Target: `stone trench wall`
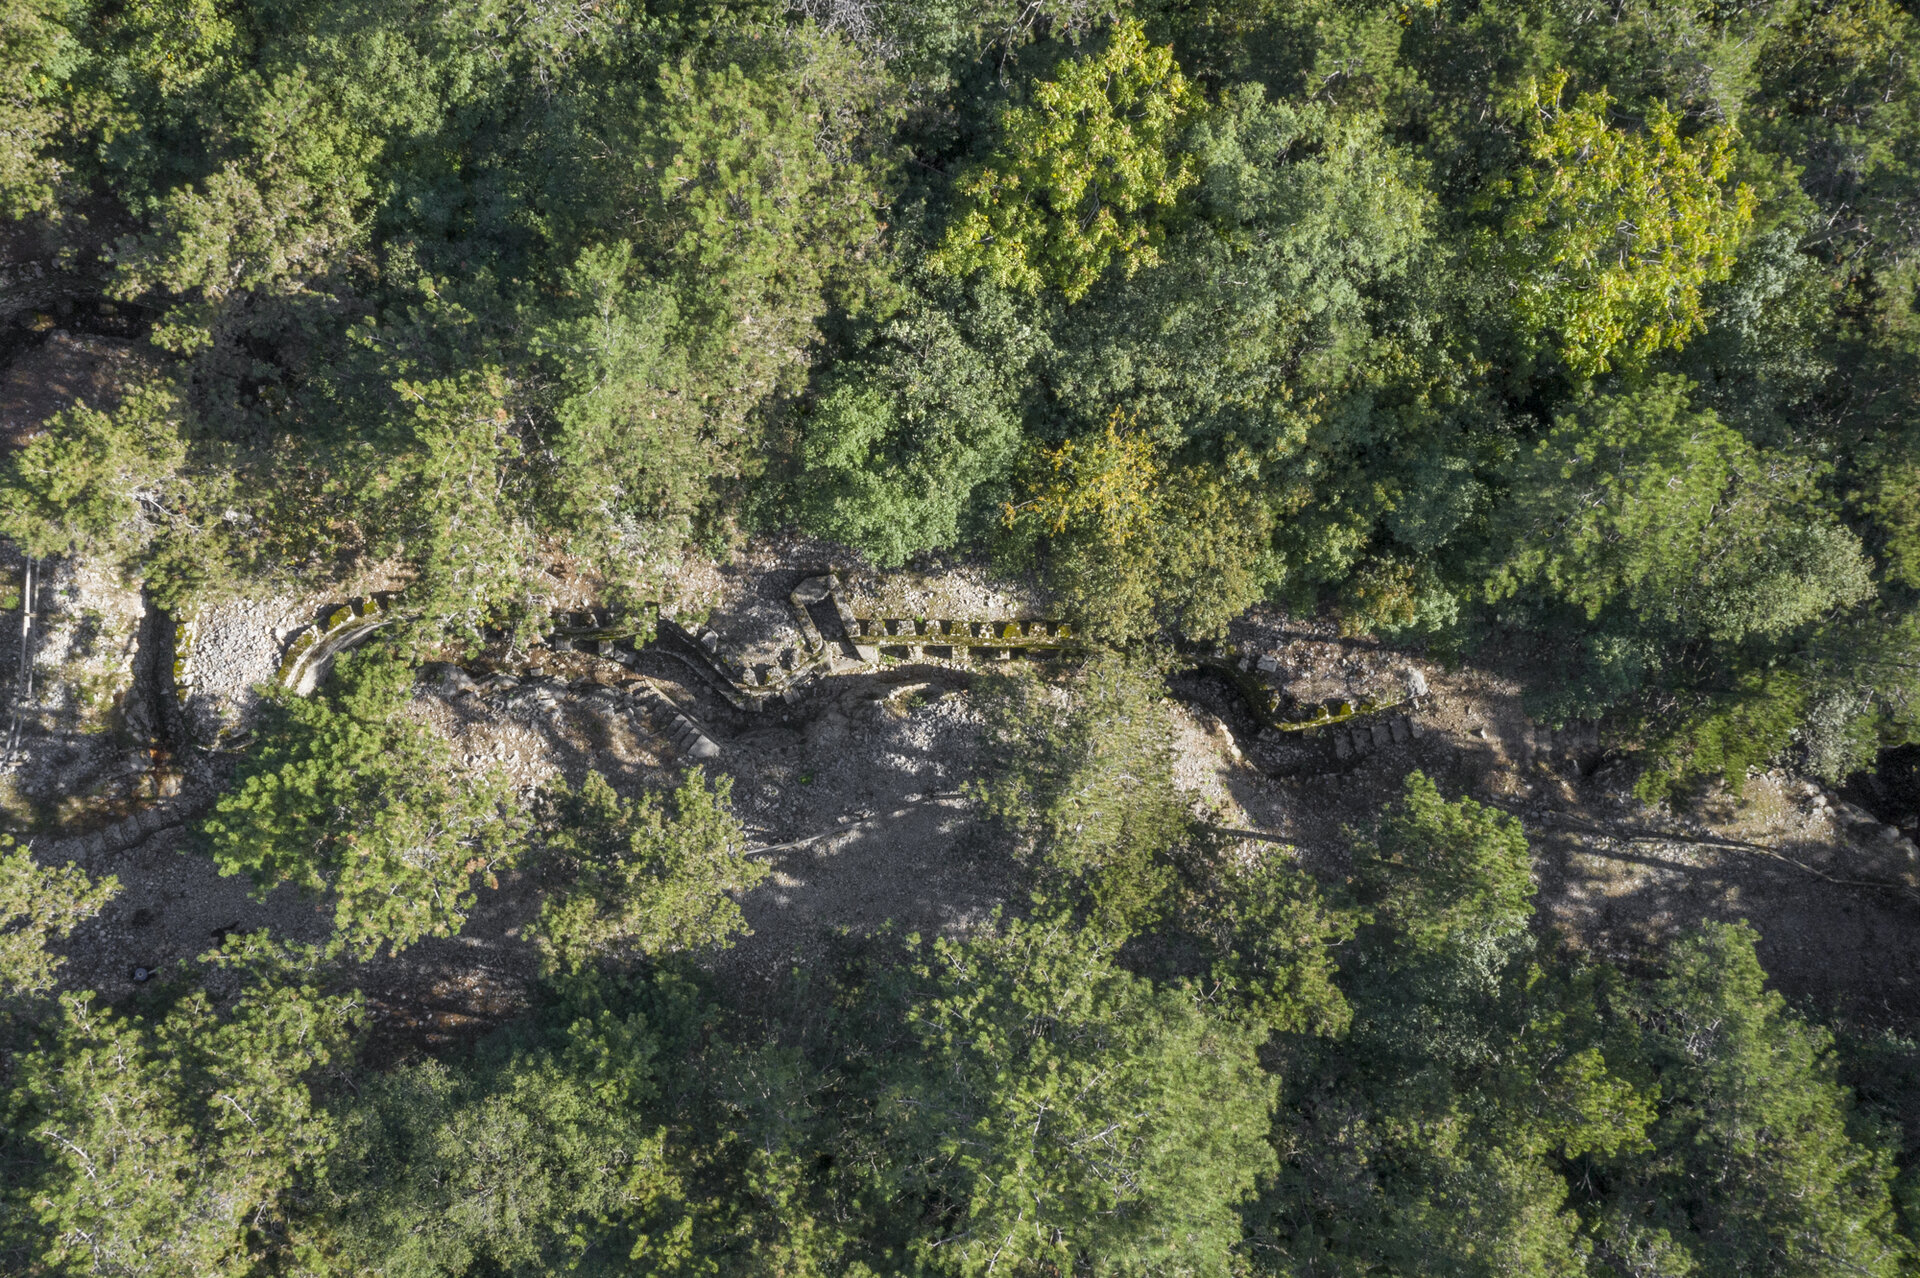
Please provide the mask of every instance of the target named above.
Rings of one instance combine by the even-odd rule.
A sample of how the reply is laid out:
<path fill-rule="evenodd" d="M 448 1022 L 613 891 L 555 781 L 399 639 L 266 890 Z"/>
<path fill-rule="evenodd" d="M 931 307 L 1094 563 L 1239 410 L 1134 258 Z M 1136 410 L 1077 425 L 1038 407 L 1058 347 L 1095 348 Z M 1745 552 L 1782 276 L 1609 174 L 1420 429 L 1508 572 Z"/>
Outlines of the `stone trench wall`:
<path fill-rule="evenodd" d="M 877 670 L 901 660 L 934 660 L 970 664 L 1026 658 L 1063 659 L 1083 654 L 1084 642 L 1069 623 L 1051 619 L 858 617 L 839 599 L 837 578 L 824 574 L 803 579 L 788 596 L 803 646 L 782 652 L 777 663 L 744 664 L 723 650 L 717 634 L 701 625 L 683 626 L 649 606 L 627 617 L 604 611 L 556 612 L 547 642 L 554 648 L 591 654 L 634 668 L 643 649 L 681 661 L 736 708 L 750 713 L 797 702 L 812 686 L 835 675 Z M 1408 713 L 1427 690 L 1415 672 L 1404 697 L 1390 702 L 1345 701 L 1297 709 L 1260 676 L 1269 672 L 1257 657 L 1223 646 L 1193 655 L 1195 662 L 1228 678 L 1264 729 L 1299 734 L 1337 770 L 1385 746 L 1410 740 L 1422 730 Z M 555 711 L 560 705 L 591 701 L 595 709 L 641 715 L 688 760 L 717 758 L 722 749 L 708 732 L 649 684 L 622 692 L 498 674 L 479 681 L 451 667 L 445 690 L 502 699 L 504 709 L 524 715 Z M 333 659 L 396 619 L 390 596 L 367 596 L 336 607 L 323 620 L 292 635 L 274 672 L 278 683 L 306 696 L 323 680 Z M 89 859 L 126 847 L 193 818 L 213 797 L 199 786 L 171 794 L 149 786 L 145 807 L 102 829 L 59 841 L 50 848 Z M 185 708 L 200 689 L 201 626 L 193 619 L 167 620 L 173 697 Z M 1542 728 L 1541 753 L 1598 749 L 1597 727 L 1582 725 L 1558 736 Z M 211 748 L 230 745 L 231 719 L 215 727 Z"/>

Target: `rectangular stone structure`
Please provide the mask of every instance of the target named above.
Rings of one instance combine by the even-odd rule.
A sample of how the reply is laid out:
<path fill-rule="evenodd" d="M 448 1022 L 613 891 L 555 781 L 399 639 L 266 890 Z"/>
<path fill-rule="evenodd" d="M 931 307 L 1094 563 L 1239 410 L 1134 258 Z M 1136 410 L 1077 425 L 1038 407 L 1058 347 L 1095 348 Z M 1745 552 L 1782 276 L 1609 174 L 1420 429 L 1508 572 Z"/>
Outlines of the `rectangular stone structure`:
<path fill-rule="evenodd" d="M 853 617 L 847 630 L 857 641 L 891 638 L 925 638 L 958 652 L 967 648 L 1072 650 L 1080 647 L 1067 623 L 1048 620 L 1024 620 L 989 622 L 913 617 Z"/>

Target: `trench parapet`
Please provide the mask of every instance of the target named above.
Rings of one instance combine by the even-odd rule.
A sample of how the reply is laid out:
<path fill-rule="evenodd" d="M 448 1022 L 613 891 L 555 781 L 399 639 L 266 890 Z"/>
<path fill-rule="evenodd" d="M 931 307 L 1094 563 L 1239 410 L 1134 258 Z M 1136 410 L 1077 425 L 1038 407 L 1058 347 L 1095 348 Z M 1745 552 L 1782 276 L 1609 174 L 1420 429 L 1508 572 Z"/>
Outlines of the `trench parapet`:
<path fill-rule="evenodd" d="M 178 703 L 184 706 L 197 683 L 194 669 L 194 645 L 198 635 L 198 621 L 195 617 L 177 620 L 174 626 L 172 676 L 174 694 Z"/>
<path fill-rule="evenodd" d="M 1412 694 L 1395 698 L 1355 699 L 1335 697 L 1317 704 L 1301 706 L 1260 677 L 1254 659 L 1237 652 L 1228 644 L 1192 655 L 1198 665 L 1225 677 L 1237 690 L 1263 727 L 1289 733 L 1307 733 L 1390 711 L 1410 709 L 1419 699 Z"/>
<path fill-rule="evenodd" d="M 839 578 L 826 572 L 801 579 L 788 599 L 801 642 L 774 661 L 748 662 L 725 650 L 718 634 L 702 625 L 685 624 L 662 614 L 654 601 L 625 612 L 602 609 L 554 611 L 544 641 L 550 648 L 596 654 L 632 667 L 642 649 L 674 657 L 704 678 L 736 709 L 757 712 L 776 702 L 793 702 L 823 677 L 878 669 L 890 660 L 939 658 L 966 662 L 1079 655 L 1086 643 L 1072 624 L 1056 619 L 970 619 L 857 615 L 838 597 Z M 289 643 L 279 670 L 279 682 L 304 696 L 314 689 L 336 653 L 355 646 L 398 617 L 385 597 L 369 596 L 333 610 L 324 621 L 301 632 Z M 176 667 L 176 685 L 184 696 L 191 679 L 190 664 Z"/>
<path fill-rule="evenodd" d="M 277 682 L 302 696 L 310 694 L 327 672 L 335 655 L 364 643 L 375 632 L 397 619 L 382 596 L 369 595 L 335 608 L 323 621 L 300 631 L 289 644 L 277 674 Z"/>
<path fill-rule="evenodd" d="M 660 621 L 658 602 L 648 601 L 634 610 L 621 612 L 608 609 L 557 611 L 551 614 L 548 642 L 553 647 L 570 647 L 583 651 L 598 651 L 598 645 L 643 644 L 651 638 Z"/>
<path fill-rule="evenodd" d="M 900 648 L 917 657 L 929 649 L 947 649 L 957 658 L 1009 656 L 1016 652 L 1032 654 L 1065 654 L 1081 652 L 1085 645 L 1068 622 L 1053 620 L 963 620 L 916 617 L 849 617 L 847 627 L 849 637 L 857 648 L 872 651 L 876 657 Z"/>

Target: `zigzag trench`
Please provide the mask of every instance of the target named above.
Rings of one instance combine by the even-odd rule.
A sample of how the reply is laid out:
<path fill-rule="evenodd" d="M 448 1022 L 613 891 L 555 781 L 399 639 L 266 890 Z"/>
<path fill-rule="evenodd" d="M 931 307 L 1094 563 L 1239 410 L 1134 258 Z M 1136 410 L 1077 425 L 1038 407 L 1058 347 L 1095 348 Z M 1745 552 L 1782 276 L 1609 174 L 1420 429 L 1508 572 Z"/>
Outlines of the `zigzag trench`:
<path fill-rule="evenodd" d="M 662 654 L 682 663 L 739 712 L 756 713 L 797 702 L 821 679 L 878 671 L 895 662 L 930 659 L 980 665 L 1013 659 L 1068 660 L 1085 654 L 1086 642 L 1068 622 L 1046 619 L 858 616 L 839 598 L 837 577 L 828 572 L 802 579 L 787 598 L 803 643 L 776 663 L 748 663 L 722 650 L 718 635 L 702 626 L 685 627 L 650 604 L 627 616 L 599 610 L 555 613 L 545 642 L 552 648 L 587 653 L 634 668 L 643 652 Z M 1421 730 L 1406 713 L 1420 699 L 1414 694 L 1394 701 L 1330 701 L 1289 717 L 1290 701 L 1260 677 L 1254 658 L 1224 643 L 1185 653 L 1193 665 L 1216 674 L 1234 688 L 1261 727 L 1320 738 L 1337 766 L 1387 744 L 1407 741 Z M 390 596 L 373 595 L 345 603 L 289 641 L 276 680 L 299 695 L 310 695 L 325 678 L 334 659 L 399 619 Z M 717 758 L 723 752 L 714 738 L 648 681 L 635 693 L 538 693 L 544 698 L 622 703 L 645 714 L 681 756 L 698 762 Z M 180 793 L 103 830 L 53 843 L 48 852 L 88 858 L 127 847 L 197 816 L 208 797 Z M 175 624 L 173 690 L 183 702 L 196 685 L 193 658 L 196 623 L 189 618 Z M 1576 740 L 1543 742 L 1542 750 L 1586 746 L 1588 728 Z"/>

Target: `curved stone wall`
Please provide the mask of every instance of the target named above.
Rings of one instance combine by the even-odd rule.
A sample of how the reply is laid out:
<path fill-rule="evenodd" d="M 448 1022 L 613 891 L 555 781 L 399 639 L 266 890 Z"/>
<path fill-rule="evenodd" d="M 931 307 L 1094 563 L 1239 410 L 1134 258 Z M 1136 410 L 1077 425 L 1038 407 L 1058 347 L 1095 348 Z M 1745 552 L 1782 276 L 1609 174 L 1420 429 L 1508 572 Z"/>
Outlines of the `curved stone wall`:
<path fill-rule="evenodd" d="M 388 613 L 385 600 L 378 596 L 367 596 L 336 608 L 320 623 L 301 632 L 290 642 L 277 674 L 278 682 L 302 696 L 309 695 L 330 668 L 333 657 L 366 641 L 374 632 L 397 619 Z"/>

